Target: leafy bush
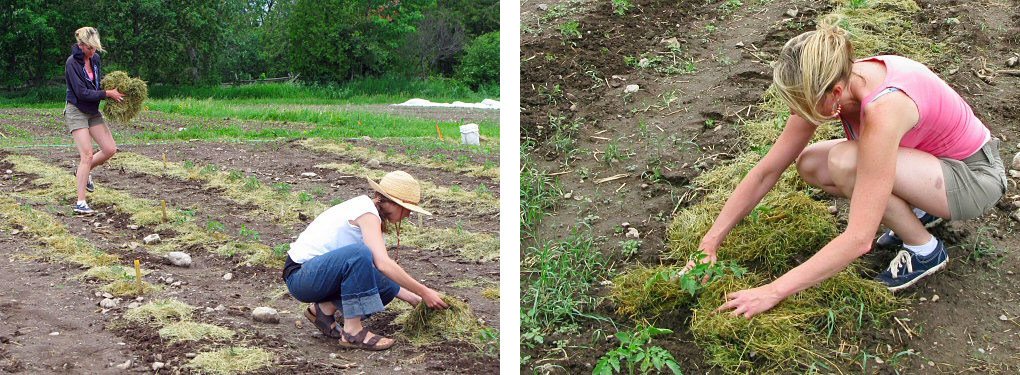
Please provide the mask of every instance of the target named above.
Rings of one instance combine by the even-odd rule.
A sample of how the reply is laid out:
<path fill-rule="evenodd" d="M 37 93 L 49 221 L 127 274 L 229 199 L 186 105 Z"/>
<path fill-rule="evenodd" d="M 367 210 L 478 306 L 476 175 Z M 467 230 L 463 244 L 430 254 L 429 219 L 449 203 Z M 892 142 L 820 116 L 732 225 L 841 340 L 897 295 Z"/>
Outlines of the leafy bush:
<path fill-rule="evenodd" d="M 500 53 L 499 42 L 499 32 L 493 32 L 481 35 L 473 40 L 465 49 L 465 54 L 460 67 L 458 74 L 460 80 L 467 84 L 473 89 L 477 89 L 481 86 L 488 84 L 498 84 L 499 80 Z"/>

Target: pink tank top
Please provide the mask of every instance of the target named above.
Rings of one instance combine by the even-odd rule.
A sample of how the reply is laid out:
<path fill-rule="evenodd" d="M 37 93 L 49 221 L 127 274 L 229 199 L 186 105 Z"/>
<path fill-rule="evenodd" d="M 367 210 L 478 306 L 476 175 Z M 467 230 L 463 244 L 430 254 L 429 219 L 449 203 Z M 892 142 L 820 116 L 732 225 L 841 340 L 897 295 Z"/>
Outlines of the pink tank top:
<path fill-rule="evenodd" d="M 974 114 L 971 108 L 957 92 L 924 65 L 905 57 L 886 55 L 856 60 L 861 61 L 878 60 L 886 65 L 886 76 L 884 82 L 877 89 L 862 100 L 861 107 L 862 114 L 866 111 L 867 105 L 883 94 L 893 91 L 901 91 L 913 100 L 919 111 L 919 119 L 917 124 L 903 136 L 899 146 L 927 152 L 937 157 L 963 160 L 978 151 L 991 137 L 990 132 Z M 840 116 L 848 139 L 856 139 L 860 131 L 860 120 Z"/>

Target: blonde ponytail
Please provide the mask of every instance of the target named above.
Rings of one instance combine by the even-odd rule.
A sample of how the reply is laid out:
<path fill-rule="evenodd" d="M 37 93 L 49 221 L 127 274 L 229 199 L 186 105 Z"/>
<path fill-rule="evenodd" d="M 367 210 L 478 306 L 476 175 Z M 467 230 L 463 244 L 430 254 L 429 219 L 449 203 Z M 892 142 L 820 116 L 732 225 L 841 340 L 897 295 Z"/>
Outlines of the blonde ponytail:
<path fill-rule="evenodd" d="M 779 98 L 800 116 L 817 125 L 825 121 L 826 117 L 817 111 L 816 105 L 835 84 L 850 78 L 854 54 L 848 32 L 839 26 L 839 17 L 830 14 L 819 21 L 816 30 L 803 33 L 789 40 L 783 47 L 777 60 L 773 65 L 773 82 Z"/>

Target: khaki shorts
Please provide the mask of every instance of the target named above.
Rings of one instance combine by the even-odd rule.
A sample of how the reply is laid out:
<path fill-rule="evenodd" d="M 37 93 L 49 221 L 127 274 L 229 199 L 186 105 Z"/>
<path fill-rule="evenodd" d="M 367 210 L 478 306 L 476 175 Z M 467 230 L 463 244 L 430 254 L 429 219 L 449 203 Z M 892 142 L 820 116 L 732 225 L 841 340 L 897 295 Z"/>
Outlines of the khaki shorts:
<path fill-rule="evenodd" d="M 995 205 L 1007 189 L 1007 180 L 1003 161 L 998 151 L 999 139 L 992 138 L 979 150 L 971 156 L 961 161 L 947 158 L 940 158 L 946 187 L 947 199 L 952 220 L 964 220 L 978 217 Z"/>
<path fill-rule="evenodd" d="M 63 113 L 65 120 L 65 122 L 70 132 L 80 129 L 84 129 L 99 125 L 105 125 L 105 120 L 101 113 L 93 115 L 89 115 L 82 112 L 75 106 L 69 103 L 66 103 Z"/>

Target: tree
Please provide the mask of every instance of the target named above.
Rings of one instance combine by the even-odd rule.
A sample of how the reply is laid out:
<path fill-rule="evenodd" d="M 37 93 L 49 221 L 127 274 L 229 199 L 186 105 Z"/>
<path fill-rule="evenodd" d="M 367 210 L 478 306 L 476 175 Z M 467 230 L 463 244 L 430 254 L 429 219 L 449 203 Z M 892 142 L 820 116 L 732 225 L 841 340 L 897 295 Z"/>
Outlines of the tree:
<path fill-rule="evenodd" d="M 422 76 L 427 76 L 433 73 L 448 75 L 452 74 L 458 56 L 464 48 L 466 37 L 463 25 L 453 12 L 445 10 L 433 10 L 426 14 L 424 18 L 418 23 L 416 32 L 409 36 L 406 48 L 409 54 L 417 63 L 417 69 Z"/>
<path fill-rule="evenodd" d="M 473 41 L 465 50 L 465 55 L 461 63 L 460 70 L 458 74 L 459 78 L 473 89 L 478 89 L 481 85 L 495 84 L 499 84 L 499 68 L 500 64 L 499 41 L 499 32 L 493 32 L 481 35 Z"/>

